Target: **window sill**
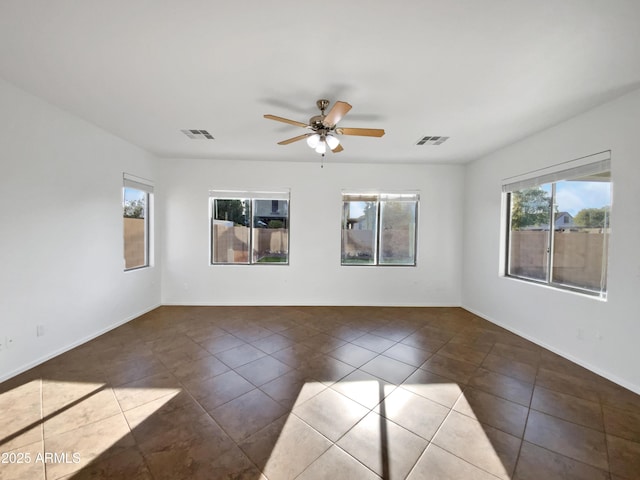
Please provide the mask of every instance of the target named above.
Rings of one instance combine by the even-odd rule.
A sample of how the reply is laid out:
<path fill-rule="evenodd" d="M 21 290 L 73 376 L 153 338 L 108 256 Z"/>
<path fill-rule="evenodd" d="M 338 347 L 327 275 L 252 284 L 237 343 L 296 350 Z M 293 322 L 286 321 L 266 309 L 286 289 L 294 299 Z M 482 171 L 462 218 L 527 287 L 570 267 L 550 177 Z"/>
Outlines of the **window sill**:
<path fill-rule="evenodd" d="M 539 281 L 511 275 L 506 275 L 500 275 L 503 278 L 530 285 L 533 285 L 551 290 L 553 291 L 567 293 L 602 302 L 607 302 L 607 292 L 601 293 L 564 285 Z"/>

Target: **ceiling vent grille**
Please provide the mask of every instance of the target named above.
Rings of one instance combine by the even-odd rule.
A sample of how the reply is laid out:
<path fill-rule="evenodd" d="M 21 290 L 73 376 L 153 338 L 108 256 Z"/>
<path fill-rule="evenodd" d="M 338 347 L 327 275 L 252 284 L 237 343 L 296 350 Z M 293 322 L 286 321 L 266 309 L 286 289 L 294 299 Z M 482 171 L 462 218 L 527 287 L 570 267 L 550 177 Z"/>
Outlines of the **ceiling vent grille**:
<path fill-rule="evenodd" d="M 208 131 L 204 130 L 195 130 L 193 129 L 189 130 L 183 129 L 182 132 L 188 137 L 195 140 L 202 139 L 214 140 L 214 138 Z"/>
<path fill-rule="evenodd" d="M 419 141 L 415 144 L 418 145 L 440 145 L 450 138 L 447 136 L 425 136 L 418 140 Z"/>

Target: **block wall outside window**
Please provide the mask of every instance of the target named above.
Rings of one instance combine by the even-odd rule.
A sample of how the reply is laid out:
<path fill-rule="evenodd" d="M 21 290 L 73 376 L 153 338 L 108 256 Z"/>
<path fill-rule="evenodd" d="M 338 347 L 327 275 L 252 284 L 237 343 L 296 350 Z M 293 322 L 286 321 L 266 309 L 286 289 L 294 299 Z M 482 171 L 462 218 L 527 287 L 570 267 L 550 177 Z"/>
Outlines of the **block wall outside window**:
<path fill-rule="evenodd" d="M 419 197 L 418 193 L 343 193 L 341 265 L 377 265 L 416 266 L 417 217 Z"/>
<path fill-rule="evenodd" d="M 211 246 L 211 264 L 289 264 L 289 190 L 270 192 L 246 191 L 210 191 Z"/>
<path fill-rule="evenodd" d="M 530 177 L 504 183 L 503 190 L 506 197 L 505 223 L 507 227 L 505 274 L 509 276 L 594 295 L 605 298 L 607 290 L 607 262 L 609 238 L 611 233 L 610 215 L 612 189 L 609 154 L 607 152 L 594 158 L 588 157 L 574 167 L 572 162 L 553 168 L 551 172 L 541 171 Z"/>
<path fill-rule="evenodd" d="M 153 185 L 149 181 L 124 173 L 123 178 L 123 221 L 124 255 L 125 270 L 130 270 L 150 266 L 150 217 L 153 192 Z"/>

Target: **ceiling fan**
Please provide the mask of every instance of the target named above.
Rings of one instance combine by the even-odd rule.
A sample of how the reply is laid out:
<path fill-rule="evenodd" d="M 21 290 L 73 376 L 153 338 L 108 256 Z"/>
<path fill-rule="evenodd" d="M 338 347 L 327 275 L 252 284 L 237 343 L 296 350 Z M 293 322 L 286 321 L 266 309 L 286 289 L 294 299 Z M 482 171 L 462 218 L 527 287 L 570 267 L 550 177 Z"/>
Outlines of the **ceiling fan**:
<path fill-rule="evenodd" d="M 336 135 L 346 135 L 380 137 L 386 133 L 383 129 L 355 128 L 337 127 L 337 123 L 348 113 L 352 106 L 346 102 L 336 101 L 327 114 L 325 116 L 325 111 L 328 107 L 330 103 L 328 99 L 319 99 L 316 103 L 322 114 L 311 117 L 308 124 L 269 114 L 264 115 L 265 118 L 289 124 L 311 130 L 312 131 L 277 143 L 280 145 L 287 145 L 306 138 L 307 144 L 317 152 L 324 156 L 328 147 L 333 153 L 340 153 L 343 149 L 340 141 Z"/>

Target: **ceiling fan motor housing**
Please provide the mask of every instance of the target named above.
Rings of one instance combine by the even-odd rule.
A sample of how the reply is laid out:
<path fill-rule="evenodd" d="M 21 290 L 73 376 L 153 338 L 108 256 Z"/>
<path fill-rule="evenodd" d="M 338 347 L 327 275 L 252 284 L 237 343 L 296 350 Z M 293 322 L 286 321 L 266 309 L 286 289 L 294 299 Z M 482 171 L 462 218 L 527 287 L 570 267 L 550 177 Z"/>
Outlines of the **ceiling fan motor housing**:
<path fill-rule="evenodd" d="M 312 117 L 311 117 L 309 121 L 309 126 L 315 131 L 326 128 L 323 123 L 325 116 L 326 115 L 317 115 Z"/>
<path fill-rule="evenodd" d="M 317 107 L 321 110 L 321 114 L 311 117 L 309 121 L 309 124 L 314 131 L 321 134 L 320 130 L 326 129 L 326 125 L 323 124 L 325 117 L 326 117 L 325 112 L 326 108 L 328 108 L 330 101 L 327 99 L 319 99 L 316 103 Z"/>

